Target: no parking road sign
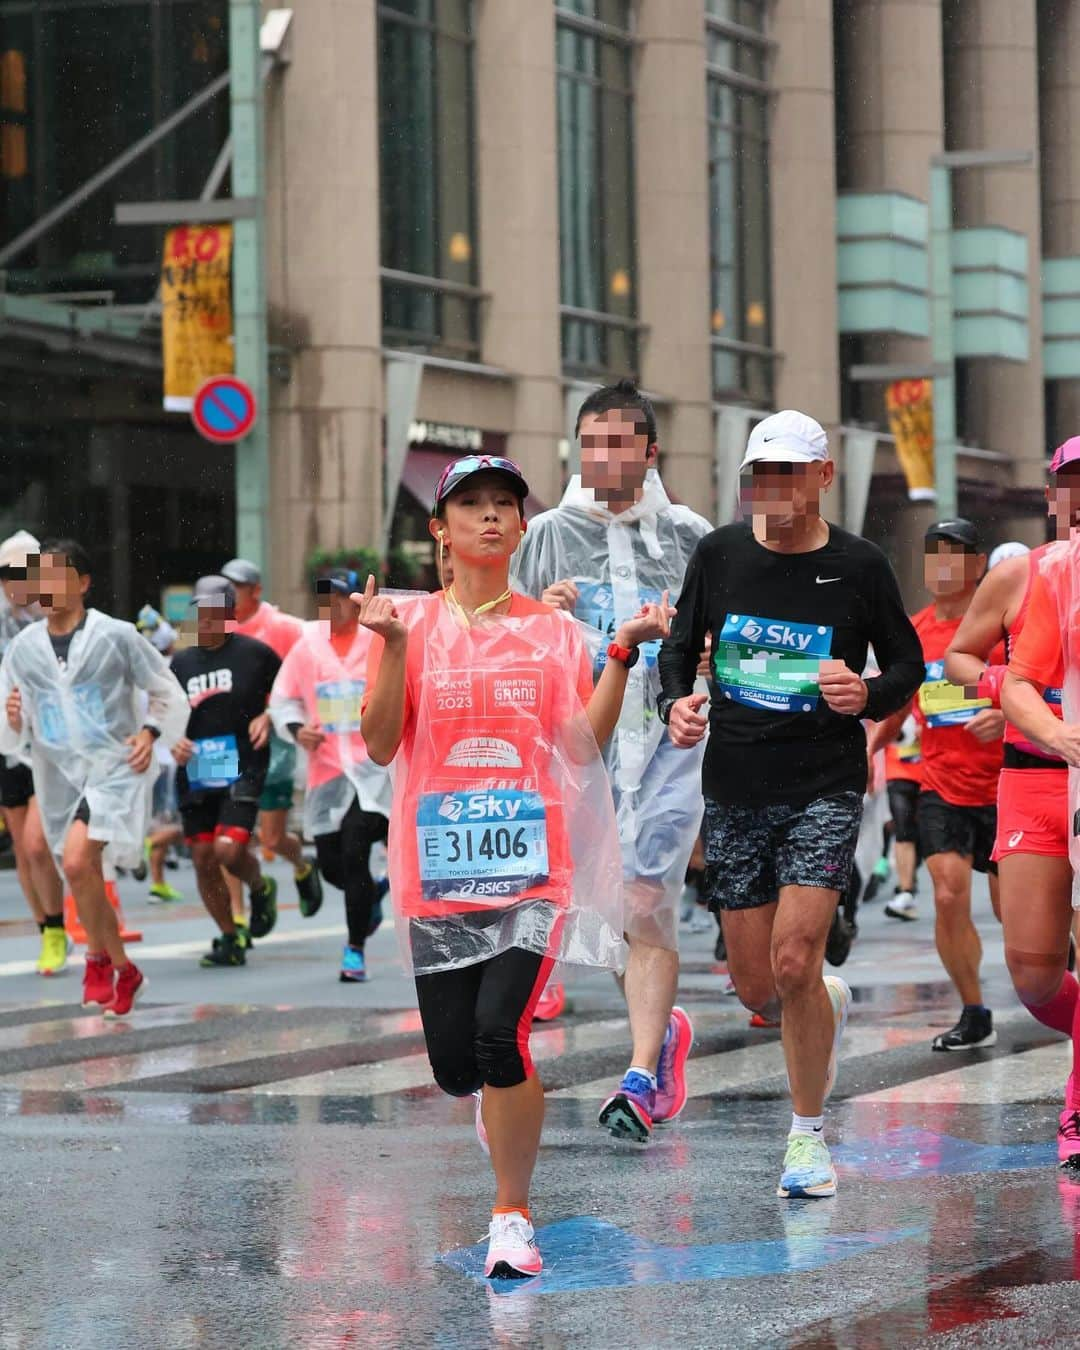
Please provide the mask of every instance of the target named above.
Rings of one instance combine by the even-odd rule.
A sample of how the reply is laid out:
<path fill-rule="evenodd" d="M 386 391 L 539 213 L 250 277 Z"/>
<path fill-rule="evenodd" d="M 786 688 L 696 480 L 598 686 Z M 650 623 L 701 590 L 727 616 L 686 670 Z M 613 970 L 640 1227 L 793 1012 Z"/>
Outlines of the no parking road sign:
<path fill-rule="evenodd" d="M 250 386 L 235 376 L 213 376 L 203 382 L 194 396 L 191 415 L 196 430 L 207 440 L 217 443 L 231 443 L 240 440 L 251 430 L 257 415 L 256 399 Z"/>

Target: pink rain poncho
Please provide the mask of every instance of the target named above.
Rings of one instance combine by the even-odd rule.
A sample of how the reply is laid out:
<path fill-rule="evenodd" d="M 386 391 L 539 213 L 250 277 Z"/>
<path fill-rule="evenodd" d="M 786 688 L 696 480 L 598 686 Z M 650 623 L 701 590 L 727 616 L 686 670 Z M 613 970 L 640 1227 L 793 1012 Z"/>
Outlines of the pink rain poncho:
<path fill-rule="evenodd" d="M 326 734 L 318 749 L 308 752 L 305 810 L 305 830 L 312 838 L 336 832 L 355 798 L 363 811 L 389 816 L 391 793 L 388 771 L 371 761 L 359 727 L 372 633 L 358 626 L 350 648 L 341 656 L 331 641 L 328 620 L 305 623 L 301 638 L 289 651 L 274 683 L 269 706 L 275 728 L 282 739 L 291 740 L 290 724 L 313 724 Z"/>
<path fill-rule="evenodd" d="M 415 602 L 398 601 L 399 613 L 409 629 L 404 736 L 393 766 L 394 792 L 389 838 L 389 876 L 405 961 L 417 975 L 470 965 L 516 946 L 569 963 L 621 969 L 624 960 L 622 887 L 617 830 L 607 776 L 583 706 L 592 693 L 592 661 L 578 626 L 566 616 L 516 594 L 508 615 L 465 622 L 440 593 Z M 383 649 L 379 639 L 373 645 L 367 688 L 374 689 Z"/>

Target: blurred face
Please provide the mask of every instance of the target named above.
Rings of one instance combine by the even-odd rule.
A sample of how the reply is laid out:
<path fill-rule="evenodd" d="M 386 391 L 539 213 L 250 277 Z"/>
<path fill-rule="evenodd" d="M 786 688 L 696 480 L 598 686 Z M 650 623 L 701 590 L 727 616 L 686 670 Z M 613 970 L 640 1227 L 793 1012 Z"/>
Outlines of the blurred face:
<path fill-rule="evenodd" d="M 1062 540 L 1069 539 L 1070 530 L 1080 524 L 1080 462 L 1064 466 L 1056 475 L 1046 491 L 1049 518 L 1054 522 L 1055 539 Z"/>
<path fill-rule="evenodd" d="M 818 463 L 757 463 L 752 465 L 750 481 L 743 488 L 743 501 L 753 516 L 765 518 L 769 528 L 779 530 L 796 527 L 808 517 L 819 517 L 821 495 L 833 482 L 835 466 L 831 459 Z"/>
<path fill-rule="evenodd" d="M 251 585 L 234 583 L 234 588 L 237 596 L 236 605 L 236 620 L 243 623 L 254 614 L 261 604 L 262 594 L 261 583 L 256 583 Z"/>
<path fill-rule="evenodd" d="M 27 566 L 5 568 L 0 575 L 0 583 L 8 601 L 13 608 L 26 608 L 36 599 L 29 582 Z"/>
<path fill-rule="evenodd" d="M 455 558 L 488 565 L 505 563 L 518 547 L 524 526 L 518 496 L 502 474 L 484 472 L 475 475 L 446 499 L 444 519 L 431 519 L 429 529 L 438 547 L 440 530 L 444 535 L 443 544 L 453 548 Z"/>
<path fill-rule="evenodd" d="M 333 590 L 319 591 L 318 600 L 318 612 L 320 620 L 329 622 L 333 631 L 339 631 L 356 624 L 360 609 L 348 597 Z"/>
<path fill-rule="evenodd" d="M 58 554 L 42 554 L 28 560 L 28 586 L 46 612 L 60 613 L 76 608 L 91 584 L 89 575 L 81 577 L 65 556 Z"/>
<path fill-rule="evenodd" d="M 199 604 L 197 610 L 197 624 L 198 646 L 208 648 L 215 648 L 221 645 L 229 633 L 235 630 L 236 624 L 235 612 L 228 604 L 224 596 L 210 601 L 204 601 Z"/>
<path fill-rule="evenodd" d="M 591 490 L 602 500 L 634 499 L 642 487 L 647 469 L 655 463 L 657 451 L 655 444 L 650 447 L 646 420 L 643 414 L 635 410 L 614 409 L 603 413 L 587 415 L 582 419 L 580 429 L 582 485 Z"/>
<path fill-rule="evenodd" d="M 924 558 L 924 577 L 926 588 L 935 599 L 959 595 L 975 588 L 986 569 L 986 555 L 969 552 L 959 543 L 947 540 L 932 540 L 927 546 Z"/>

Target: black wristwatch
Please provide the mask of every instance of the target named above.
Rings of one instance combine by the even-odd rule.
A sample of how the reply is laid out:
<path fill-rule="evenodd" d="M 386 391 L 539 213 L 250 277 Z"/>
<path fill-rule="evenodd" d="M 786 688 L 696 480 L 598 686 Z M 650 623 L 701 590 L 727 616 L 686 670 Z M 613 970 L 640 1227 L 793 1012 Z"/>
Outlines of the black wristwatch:
<path fill-rule="evenodd" d="M 155 741 L 162 735 L 160 727 L 148 724 L 144 724 L 141 729 L 150 732 L 150 733 Z"/>
<path fill-rule="evenodd" d="M 626 648 L 614 641 L 609 644 L 606 654 L 608 658 L 619 662 L 625 666 L 628 671 L 636 665 L 640 657 L 640 650 L 637 646 Z"/>
<path fill-rule="evenodd" d="M 668 725 L 672 709 L 677 700 L 675 698 L 662 696 L 658 701 L 657 708 L 658 717 L 665 726 Z"/>

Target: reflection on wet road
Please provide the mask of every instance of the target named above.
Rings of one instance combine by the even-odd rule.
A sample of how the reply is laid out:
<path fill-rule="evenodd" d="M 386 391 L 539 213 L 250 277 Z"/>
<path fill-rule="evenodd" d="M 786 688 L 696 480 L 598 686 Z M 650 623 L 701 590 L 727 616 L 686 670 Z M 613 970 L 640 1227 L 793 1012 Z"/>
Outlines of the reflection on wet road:
<path fill-rule="evenodd" d="M 129 1024 L 114 1026 L 69 1005 L 0 1008 L 0 1135 L 5 1161 L 0 1297 L 0 1347 L 220 1347 L 725 1346 L 876 1347 L 1074 1344 L 1080 1300 L 1080 1190 L 1058 1173 L 1054 1138 L 1069 1049 L 1000 995 L 998 1047 L 962 1059 L 929 1053 L 929 1040 L 954 1011 L 925 961 L 926 938 L 893 940 L 897 983 L 852 962 L 856 1001 L 828 1127 L 841 1180 L 832 1201 L 780 1202 L 774 1192 L 788 1116 L 778 1035 L 750 1029 L 704 958 L 687 960 L 685 997 L 698 1029 L 686 1113 L 643 1152 L 597 1131 L 597 1104 L 624 1066 L 624 1026 L 609 988 L 591 985 L 563 1020 L 537 1030 L 533 1049 L 548 1088 L 548 1121 L 533 1208 L 547 1267 L 538 1281 L 485 1283 L 481 1275 L 489 1171 L 471 1130 L 471 1102 L 452 1102 L 432 1088 L 414 1011 L 218 1004 L 153 1004 Z"/>

